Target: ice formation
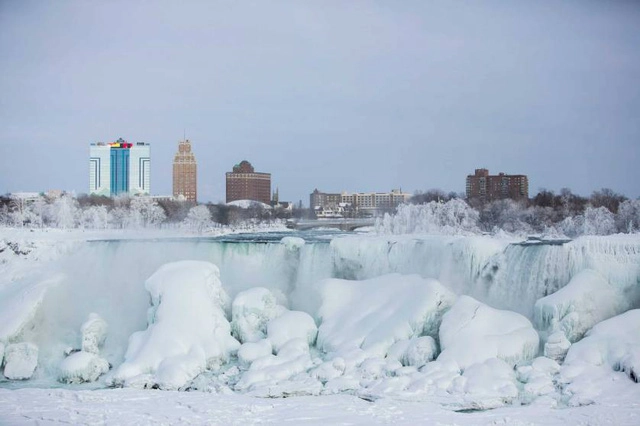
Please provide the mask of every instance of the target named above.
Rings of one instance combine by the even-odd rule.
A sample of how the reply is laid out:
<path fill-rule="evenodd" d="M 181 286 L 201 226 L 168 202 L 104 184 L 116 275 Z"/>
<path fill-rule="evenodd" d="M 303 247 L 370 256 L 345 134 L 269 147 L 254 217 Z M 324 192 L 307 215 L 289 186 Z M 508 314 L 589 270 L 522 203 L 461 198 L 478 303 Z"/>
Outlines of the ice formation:
<path fill-rule="evenodd" d="M 8 379 L 13 380 L 25 380 L 31 378 L 38 364 L 38 347 L 31 343 L 23 342 L 6 345 L 5 354 L 4 376 Z"/>
<path fill-rule="evenodd" d="M 461 296 L 449 311 L 445 313 L 439 331 L 441 350 L 438 361 L 455 361 L 462 370 L 476 363 L 480 363 L 492 358 L 500 358 L 508 364 L 513 366 L 520 362 L 532 359 L 538 353 L 539 337 L 528 319 L 514 312 L 494 309 L 468 296 Z"/>
<path fill-rule="evenodd" d="M 293 339 L 300 339 L 308 345 L 314 345 L 318 333 L 318 329 L 313 318 L 305 312 L 299 311 L 287 311 L 271 321 L 267 324 L 267 334 L 275 352 L 279 354 L 281 350 L 287 343 Z"/>
<path fill-rule="evenodd" d="M 261 287 L 257 287 L 241 292 L 236 296 L 232 304 L 232 319 L 231 326 L 233 334 L 240 342 L 256 342 L 266 337 L 267 327 L 268 322 L 284 313 L 286 309 L 279 304 L 274 294 L 268 289 Z"/>
<path fill-rule="evenodd" d="M 591 269 L 585 269 L 574 276 L 568 284 L 556 292 L 537 301 L 534 310 L 534 322 L 539 330 L 562 331 L 570 342 L 577 342 L 592 327 L 596 324 L 619 313 L 624 312 L 629 306 L 629 299 L 617 288 L 612 285 L 599 273 Z"/>
<path fill-rule="evenodd" d="M 63 360 L 59 368 L 59 381 L 67 383 L 79 383 L 96 381 L 99 377 L 109 371 L 109 363 L 104 359 L 94 353 L 85 351 L 80 351 L 71 354 Z"/>
<path fill-rule="evenodd" d="M 435 280 L 421 278 L 417 275 L 390 274 L 363 281 L 351 281 L 335 279 L 327 280 L 319 284 L 322 303 L 317 315 L 321 322 L 318 334 L 318 348 L 325 352 L 342 352 L 358 348 L 378 357 L 384 357 L 391 346 L 397 341 L 427 335 L 437 337 L 438 328 L 443 314 L 452 304 L 455 298 L 452 292 Z"/>
<path fill-rule="evenodd" d="M 91 313 L 87 321 L 81 326 L 82 339 L 82 343 L 81 347 L 83 351 L 95 354 L 99 354 L 100 349 L 103 345 L 106 338 L 107 328 L 108 330 L 107 324 L 97 313 Z"/>
<path fill-rule="evenodd" d="M 163 389 L 177 389 L 184 385 L 206 369 L 220 364 L 228 359 L 230 353 L 237 350 L 239 343 L 231 337 L 231 327 L 225 316 L 225 310 L 229 302 L 228 297 L 220 282 L 218 268 L 211 263 L 198 261 L 180 261 L 164 265 L 146 281 L 145 287 L 150 294 L 152 306 L 148 312 L 149 324 L 147 330 L 135 333 L 131 337 L 124 361 L 116 371 L 113 379 L 114 383 L 135 386 L 157 386 Z"/>

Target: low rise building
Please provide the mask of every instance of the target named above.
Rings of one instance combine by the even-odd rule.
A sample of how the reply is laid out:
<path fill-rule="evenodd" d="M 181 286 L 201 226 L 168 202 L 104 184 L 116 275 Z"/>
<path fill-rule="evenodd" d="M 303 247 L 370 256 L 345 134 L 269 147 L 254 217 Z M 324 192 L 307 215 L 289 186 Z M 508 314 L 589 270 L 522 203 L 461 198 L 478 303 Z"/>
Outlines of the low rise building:
<path fill-rule="evenodd" d="M 524 200 L 528 199 L 528 177 L 525 175 L 508 175 L 504 173 L 500 173 L 497 175 L 490 175 L 488 169 L 480 168 L 482 169 L 476 169 L 474 175 L 468 175 L 466 179 L 466 193 L 467 199 L 478 199 L 482 201 L 491 201 L 499 199 L 503 199 Z"/>
<path fill-rule="evenodd" d="M 320 217 L 345 217 L 357 215 L 364 216 L 372 216 L 387 211 L 395 209 L 399 204 L 405 203 L 410 199 L 411 194 L 402 192 L 402 189 L 395 189 L 387 193 L 378 192 L 366 193 L 350 193 L 346 192 L 338 193 L 324 193 L 316 189 L 310 195 L 310 208 Z"/>

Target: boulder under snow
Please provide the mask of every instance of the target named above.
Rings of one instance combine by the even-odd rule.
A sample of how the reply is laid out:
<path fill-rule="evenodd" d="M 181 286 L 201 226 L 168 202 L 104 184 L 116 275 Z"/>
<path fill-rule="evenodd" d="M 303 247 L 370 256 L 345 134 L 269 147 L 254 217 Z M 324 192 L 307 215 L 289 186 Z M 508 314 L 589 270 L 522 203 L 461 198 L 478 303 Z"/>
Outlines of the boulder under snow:
<path fill-rule="evenodd" d="M 4 375 L 7 379 L 14 380 L 26 380 L 31 378 L 38 364 L 38 347 L 32 343 L 22 342 L 7 345 L 5 352 L 5 360 Z"/>
<path fill-rule="evenodd" d="M 262 287 L 255 287 L 248 290 L 238 293 L 232 304 L 232 318 L 231 327 L 233 334 L 241 343 L 256 342 L 266 337 L 267 329 L 267 323 L 281 315 L 287 309 L 279 305 L 276 296 L 269 290 Z"/>
<path fill-rule="evenodd" d="M 218 268 L 209 262 L 197 261 L 180 261 L 163 265 L 145 282 L 145 287 L 150 294 L 152 306 L 149 311 L 149 325 L 147 330 L 134 333 L 130 338 L 125 360 L 116 371 L 113 378 L 113 383 L 128 386 L 157 386 L 163 389 L 178 389 L 206 369 L 216 366 L 227 360 L 231 352 L 235 352 L 240 344 L 230 335 L 231 327 L 225 315 L 225 309 L 229 301 L 220 281 Z"/>
<path fill-rule="evenodd" d="M 510 311 L 494 309 L 468 296 L 460 296 L 451 309 L 444 315 L 440 329 L 440 343 L 442 352 L 438 358 L 439 361 L 455 361 L 462 370 L 476 363 L 480 363 L 492 358 L 498 358 L 513 366 L 520 362 L 533 359 L 538 352 L 539 336 L 528 319 L 521 315 Z"/>
<path fill-rule="evenodd" d="M 443 315 L 455 301 L 455 295 L 436 280 L 423 278 L 418 275 L 389 274 L 362 281 L 353 281 L 338 279 L 329 279 L 322 282 L 319 288 L 322 302 L 317 315 L 321 322 L 318 334 L 318 348 L 325 352 L 342 352 L 360 348 L 372 356 L 384 358 L 390 347 L 397 341 L 428 335 L 437 338 L 438 329 Z"/>

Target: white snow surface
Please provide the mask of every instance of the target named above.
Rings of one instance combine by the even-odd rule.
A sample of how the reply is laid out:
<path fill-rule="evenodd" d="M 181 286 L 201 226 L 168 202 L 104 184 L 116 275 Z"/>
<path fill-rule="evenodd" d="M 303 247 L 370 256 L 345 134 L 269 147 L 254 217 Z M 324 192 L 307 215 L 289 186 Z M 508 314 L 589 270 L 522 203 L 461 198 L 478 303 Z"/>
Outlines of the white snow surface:
<path fill-rule="evenodd" d="M 300 311 L 286 311 L 276 318 L 270 321 L 267 325 L 267 335 L 276 353 L 280 353 L 281 349 L 292 339 L 300 339 L 306 342 L 307 345 L 314 345 L 318 333 L 318 329 L 314 320 L 308 313 Z"/>
<path fill-rule="evenodd" d="M 608 318 L 612 317 L 629 309 L 630 300 L 619 288 L 612 285 L 599 273 L 591 269 L 585 269 L 573 277 L 567 285 L 556 292 L 537 301 L 534 309 L 534 323 L 539 330 L 548 330 L 551 334 L 555 331 L 562 331 L 570 342 L 577 342 L 591 328 L 596 324 Z"/>
<path fill-rule="evenodd" d="M 91 313 L 87 321 L 81 326 L 82 340 L 82 344 L 81 346 L 82 350 L 94 354 L 98 354 L 103 345 L 106 338 L 108 327 L 106 322 L 96 313 Z"/>
<path fill-rule="evenodd" d="M 441 350 L 438 361 L 455 361 L 462 370 L 476 363 L 480 363 L 492 358 L 500 358 L 508 364 L 513 366 L 520 362 L 533 359 L 538 352 L 539 336 L 528 319 L 514 312 L 494 309 L 468 296 L 460 296 L 451 309 L 445 313 L 439 331 Z"/>
<path fill-rule="evenodd" d="M 231 335 L 230 325 L 225 315 L 229 300 L 220 282 L 218 268 L 211 263 L 199 261 L 180 261 L 164 265 L 146 281 L 145 288 L 150 292 L 152 305 L 148 313 L 149 327 L 144 331 L 134 333 L 130 339 L 124 362 L 117 369 L 113 379 L 114 383 L 125 385 L 135 385 L 141 383 L 158 385 L 161 389 L 178 389 L 209 367 L 219 364 L 227 360 L 231 352 L 237 351 L 239 344 Z"/>
<path fill-rule="evenodd" d="M 257 207 L 265 209 L 271 209 L 271 206 L 267 204 L 258 201 L 252 200 L 238 200 L 227 203 L 227 205 L 239 207 L 245 209 Z"/>
<path fill-rule="evenodd" d="M 455 295 L 435 280 L 423 278 L 417 275 L 388 274 L 379 277 L 361 281 L 352 281 L 336 279 L 325 280 L 318 285 L 322 303 L 317 315 L 320 320 L 318 335 L 318 348 L 325 352 L 341 352 L 359 348 L 372 355 L 383 358 L 391 346 L 397 341 L 425 335 L 436 337 L 443 313 L 454 303 Z"/>

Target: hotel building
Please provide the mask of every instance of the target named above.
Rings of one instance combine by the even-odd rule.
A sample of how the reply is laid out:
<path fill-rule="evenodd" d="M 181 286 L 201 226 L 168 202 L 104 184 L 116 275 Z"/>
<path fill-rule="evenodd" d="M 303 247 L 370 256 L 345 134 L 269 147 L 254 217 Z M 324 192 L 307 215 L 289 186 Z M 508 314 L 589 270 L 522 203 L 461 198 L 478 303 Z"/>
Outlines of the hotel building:
<path fill-rule="evenodd" d="M 191 148 L 191 142 L 186 139 L 179 142 L 178 151 L 174 157 L 173 166 L 173 197 L 179 199 L 182 197 L 188 201 L 195 203 L 197 202 L 197 165 L 196 160 Z"/>
<path fill-rule="evenodd" d="M 256 172 L 250 162 L 245 160 L 233 166 L 233 172 L 226 172 L 226 203 L 239 200 L 249 200 L 258 201 L 270 206 L 271 198 L 271 173 L 266 173 Z"/>
<path fill-rule="evenodd" d="M 150 144 L 142 142 L 130 143 L 120 138 L 116 142 L 110 143 L 99 142 L 90 144 L 89 194 L 108 196 L 129 195 L 150 195 Z"/>

